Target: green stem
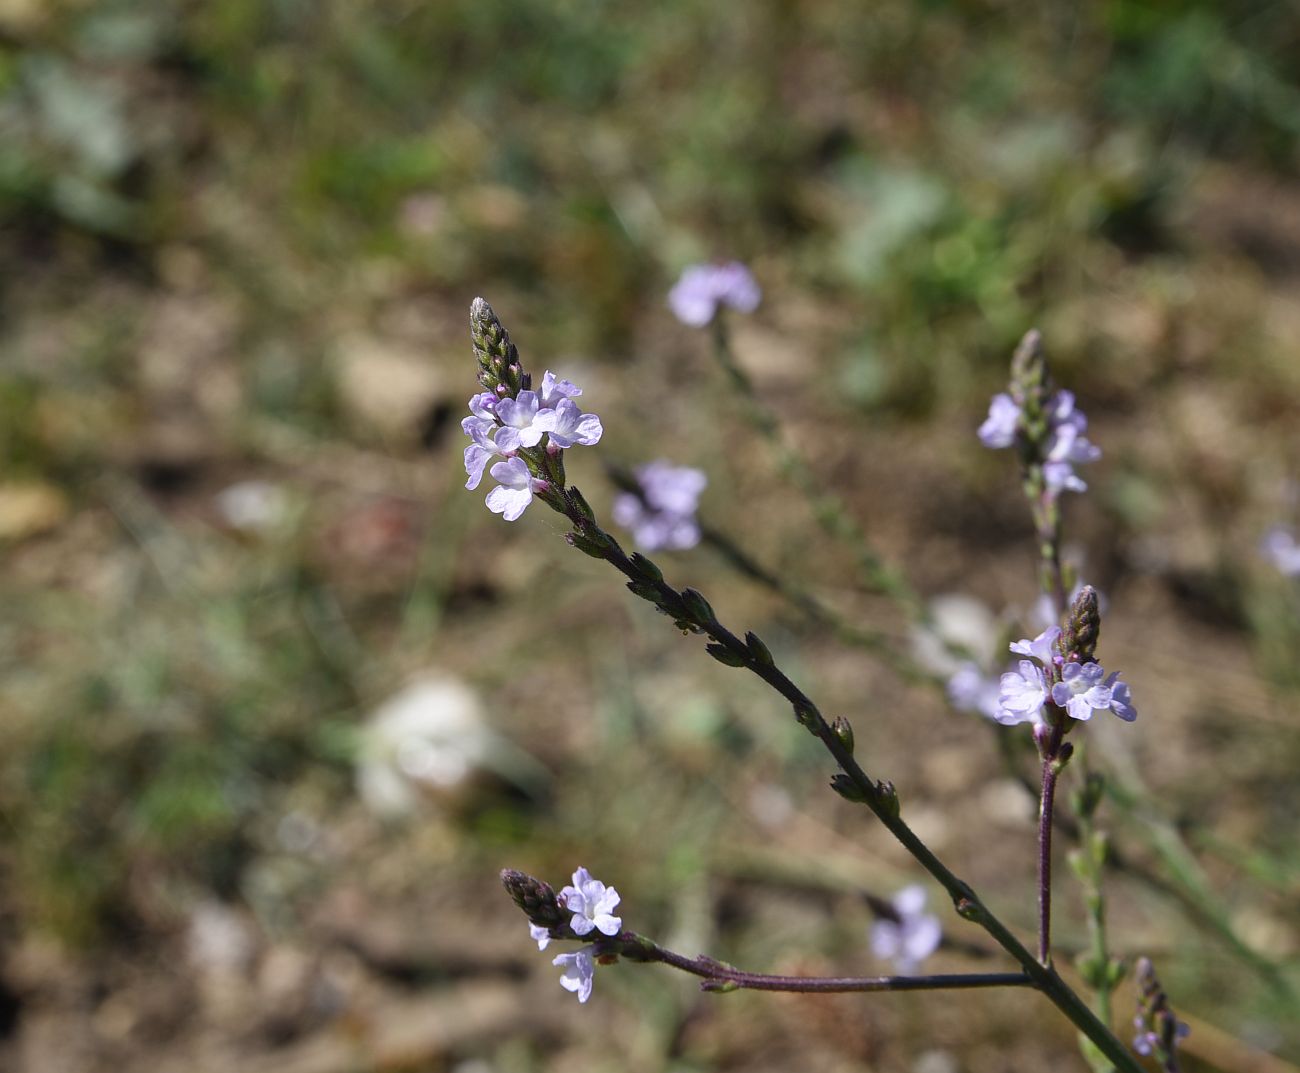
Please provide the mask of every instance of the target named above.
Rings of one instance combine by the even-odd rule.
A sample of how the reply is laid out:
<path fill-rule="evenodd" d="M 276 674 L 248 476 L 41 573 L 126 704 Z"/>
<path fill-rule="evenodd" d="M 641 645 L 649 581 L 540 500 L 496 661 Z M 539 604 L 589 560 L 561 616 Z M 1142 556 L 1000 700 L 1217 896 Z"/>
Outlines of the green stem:
<path fill-rule="evenodd" d="M 720 315 L 713 321 L 713 350 L 714 358 L 743 404 L 747 420 L 771 448 L 782 472 L 808 501 L 817 523 L 828 536 L 849 545 L 855 553 L 859 574 L 868 590 L 889 597 L 910 619 L 925 622 L 928 614 L 924 602 L 899 571 L 885 562 L 873 548 L 843 499 L 823 487 L 814 470 L 799 452 L 785 441 L 778 418 L 760 400 L 750 379 L 733 357 L 725 316 Z"/>

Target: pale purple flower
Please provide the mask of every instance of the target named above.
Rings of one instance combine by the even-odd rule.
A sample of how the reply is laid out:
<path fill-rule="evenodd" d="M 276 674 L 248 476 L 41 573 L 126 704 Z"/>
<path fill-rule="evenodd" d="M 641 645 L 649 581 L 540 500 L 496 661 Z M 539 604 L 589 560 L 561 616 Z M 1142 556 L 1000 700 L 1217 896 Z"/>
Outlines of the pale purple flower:
<path fill-rule="evenodd" d="M 626 492 L 616 496 L 612 506 L 612 517 L 617 524 L 632 531 L 638 546 L 647 551 L 660 550 L 683 550 L 694 546 L 700 540 L 700 529 L 695 517 L 699 496 L 707 484 L 707 478 L 702 471 L 688 467 L 677 467 L 664 460 L 657 460 L 637 468 L 636 475 L 642 495 Z"/>
<path fill-rule="evenodd" d="M 1068 662 L 1061 668 L 1061 680 L 1053 685 L 1051 692 L 1053 703 L 1064 708 L 1070 717 L 1082 721 L 1090 720 L 1093 710 L 1105 710 L 1111 706 L 1111 691 L 1103 680 L 1105 672 L 1100 664 Z"/>
<path fill-rule="evenodd" d="M 592 953 L 595 946 L 588 946 L 571 953 L 560 954 L 554 958 L 552 963 L 563 968 L 560 983 L 566 990 L 577 993 L 579 1003 L 586 1003 L 591 996 L 594 979 L 595 963 Z"/>
<path fill-rule="evenodd" d="M 1052 666 L 1055 660 L 1055 644 L 1062 631 L 1059 626 L 1050 626 L 1032 640 L 1024 639 L 1010 643 L 1010 651 L 1014 653 L 1033 657 L 1045 666 Z"/>
<path fill-rule="evenodd" d="M 1082 434 L 1087 422 L 1081 413 L 1076 411 L 1072 420 L 1053 429 L 1043 468 L 1045 480 L 1049 489 L 1055 492 L 1065 490 L 1085 492 L 1088 485 L 1073 472 L 1073 464 L 1096 461 L 1101 455 L 1101 451 Z"/>
<path fill-rule="evenodd" d="M 1096 461 L 1102 452 L 1086 438 L 1087 418 L 1076 406 L 1074 393 L 1059 389 L 1047 402 L 1048 438 L 1044 454 L 1043 473 L 1048 491 L 1054 495 L 1064 491 L 1086 492 L 1087 484 L 1075 474 L 1073 466 L 1080 463 Z M 1022 409 L 1007 393 L 998 393 L 991 401 L 988 417 L 978 430 L 978 437 L 985 446 L 996 449 L 1009 447 L 1014 444 Z"/>
<path fill-rule="evenodd" d="M 539 393 L 540 406 L 544 408 L 554 408 L 561 399 L 578 397 L 583 394 L 582 389 L 572 382 L 566 379 L 559 381 L 551 371 L 547 370 L 543 376 Z"/>
<path fill-rule="evenodd" d="M 586 935 L 594 929 L 608 936 L 616 935 L 621 927 L 621 918 L 612 915 L 612 910 L 619 904 L 620 898 L 616 890 L 591 877 L 585 868 L 579 867 L 573 874 L 573 885 L 564 887 L 560 892 L 559 899 L 574 914 L 570 923 L 572 930 L 579 935 Z"/>
<path fill-rule="evenodd" d="M 537 941 L 539 950 L 544 950 L 551 940 L 550 929 L 531 923 L 529 925 L 530 935 L 533 940 Z"/>
<path fill-rule="evenodd" d="M 1134 1026 L 1140 1030 L 1134 1039 L 1133 1048 L 1140 1056 L 1147 1057 L 1161 1049 L 1163 1045 L 1160 1033 L 1148 1027 L 1147 1019 L 1139 1014 L 1134 1020 Z M 1174 1044 L 1190 1035 L 1190 1026 L 1185 1022 L 1177 1021 L 1174 1033 Z"/>
<path fill-rule="evenodd" d="M 734 261 L 726 264 L 704 264 L 688 267 L 670 291 L 667 299 L 674 315 L 684 324 L 694 327 L 704 327 L 713 320 L 720 305 L 726 305 L 740 312 L 749 313 L 756 309 L 761 299 L 761 291 L 751 272 L 740 262 Z"/>
<path fill-rule="evenodd" d="M 1119 672 L 1113 672 L 1106 680 L 1105 684 L 1110 692 L 1110 709 L 1116 716 L 1125 721 L 1132 722 L 1137 718 L 1137 713 L 1132 701 L 1128 684 L 1119 680 Z"/>
<path fill-rule="evenodd" d="M 496 415 L 504 427 L 497 432 L 496 447 L 503 452 L 536 446 L 545 431 L 536 424 L 540 406 L 537 392 L 530 390 L 520 391 L 516 398 L 504 397 L 496 402 Z"/>
<path fill-rule="evenodd" d="M 920 963 L 938 948 L 943 930 L 938 917 L 923 912 L 927 896 L 924 886 L 914 885 L 901 889 L 891 903 L 898 920 L 880 919 L 871 924 L 870 941 L 873 954 L 879 958 L 892 960 L 900 974 L 913 974 Z"/>
<path fill-rule="evenodd" d="M 475 417 L 495 424 L 496 407 L 499 400 L 498 396 L 491 392 L 481 392 L 471 397 L 468 404 L 471 411 Z"/>
<path fill-rule="evenodd" d="M 517 520 L 532 501 L 536 483 L 523 460 L 516 456 L 493 465 L 490 471 L 491 476 L 500 484 L 487 494 L 486 503 L 491 512 L 502 514 L 506 521 Z"/>
<path fill-rule="evenodd" d="M 479 484 L 488 460 L 495 455 L 503 453 L 494 438 L 500 427 L 490 420 L 474 417 L 468 417 L 462 420 L 462 428 L 473 441 L 464 451 L 464 464 L 468 479 L 465 487 L 473 491 Z"/>
<path fill-rule="evenodd" d="M 1262 554 L 1285 576 L 1300 576 L 1300 546 L 1291 532 L 1280 526 L 1268 530 L 1261 542 L 1260 549 Z"/>
<path fill-rule="evenodd" d="M 1014 444 L 1016 428 L 1021 414 L 1021 409 L 1007 393 L 997 393 L 991 401 L 988 416 L 978 431 L 978 437 L 985 446 L 995 449 L 1005 448 Z"/>
<path fill-rule="evenodd" d="M 568 397 L 561 397 L 554 409 L 540 411 L 532 426 L 549 434 L 551 443 L 560 448 L 570 448 L 573 444 L 596 445 L 604 432 L 599 416 L 592 414 L 585 414 Z"/>
<path fill-rule="evenodd" d="M 1000 676 L 999 711 L 995 717 L 998 722 L 1007 725 L 1017 725 L 1024 722 L 1042 723 L 1041 711 L 1049 696 L 1043 671 L 1030 660 L 1020 660 L 1017 671 L 1009 671 Z"/>
<path fill-rule="evenodd" d="M 947 691 L 951 703 L 959 710 L 977 712 L 993 719 L 997 719 L 1001 709 L 1000 700 L 1000 677 L 984 673 L 976 663 L 966 661 L 948 678 Z"/>

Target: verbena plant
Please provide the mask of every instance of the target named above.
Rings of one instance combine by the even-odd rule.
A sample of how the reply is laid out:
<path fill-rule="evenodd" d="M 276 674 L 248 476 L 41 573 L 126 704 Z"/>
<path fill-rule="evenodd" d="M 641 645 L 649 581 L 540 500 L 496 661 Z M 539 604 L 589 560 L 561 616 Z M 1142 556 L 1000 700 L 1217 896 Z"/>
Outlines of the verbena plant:
<path fill-rule="evenodd" d="M 988 447 L 1014 449 L 1035 525 L 1047 628 L 1009 645 L 1018 662 L 999 676 L 965 664 L 948 684 L 954 700 L 1007 727 L 1028 724 L 1039 756 L 1037 859 L 1038 930 L 1032 950 L 907 825 L 894 783 L 870 775 L 855 756 L 854 731 L 846 718 L 828 719 L 810 696 L 782 670 L 763 641 L 753 632 L 738 634 L 723 624 L 699 590 L 675 588 L 643 552 L 628 553 L 601 523 L 585 496 L 565 476 L 564 451 L 601 441 L 601 419 L 579 408 L 580 387 L 547 370 L 535 387 L 506 331 L 487 302 L 478 298 L 471 307 L 471 333 L 482 390 L 470 398 L 465 463 L 470 490 L 489 472 L 497 484 L 487 495 L 487 507 L 512 522 L 536 499 L 568 520 L 566 540 L 575 550 L 608 563 L 624 576 L 632 594 L 655 605 L 684 635 L 701 635 L 712 659 L 758 677 L 790 705 L 795 718 L 830 754 L 838 768 L 830 787 L 843 798 L 865 807 L 947 892 L 959 917 L 985 930 L 1016 966 L 1009 972 L 919 975 L 915 969 L 939 943 L 940 922 L 923 911 L 924 891 L 906 888 L 891 902 L 871 899 L 880 919 L 871 934 L 875 953 L 894 959 L 899 974 L 873 977 L 802 977 L 749 972 L 706 956 L 685 956 L 623 926 L 618 893 L 579 867 L 561 890 L 514 869 L 502 873 L 504 885 L 526 916 L 540 949 L 557 940 L 584 940 L 582 948 L 555 956 L 563 986 L 588 1001 L 597 965 L 657 962 L 700 977 L 704 991 L 760 990 L 806 992 L 928 991 L 1017 986 L 1038 990 L 1079 1030 L 1083 1053 L 1096 1070 L 1139 1071 L 1142 1066 L 1112 1031 L 1111 997 L 1127 967 L 1107 950 L 1101 879 L 1109 844 L 1094 822 L 1106 787 L 1100 773 L 1087 772 L 1073 800 L 1079 846 L 1070 861 L 1084 889 L 1091 943 L 1077 965 L 1092 994 L 1092 1006 L 1057 972 L 1052 953 L 1052 848 L 1058 780 L 1078 751 L 1072 736 L 1098 712 L 1133 723 L 1138 715 L 1126 683 L 1097 660 L 1102 610 L 1094 588 L 1075 585 L 1061 557 L 1060 494 L 1086 488 L 1074 468 L 1099 456 L 1071 392 L 1053 387 L 1038 333 L 1028 332 L 1013 356 L 1008 392 L 996 395 L 978 437 Z M 873 648 L 880 639 L 855 629 L 755 564 L 742 549 L 703 528 L 694 516 L 703 476 L 659 461 L 615 477 L 623 488 L 612 512 L 645 549 L 690 547 L 703 537 L 713 539 L 739 568 Z M 717 357 L 754 408 L 755 426 L 779 445 L 779 429 L 759 407 L 730 351 L 721 307 L 747 311 L 758 305 L 759 289 L 742 265 L 690 269 L 669 297 L 675 313 L 688 325 L 713 326 Z M 1178 1070 L 1177 1041 L 1187 1030 L 1174 1016 L 1149 960 L 1138 961 L 1137 1053 L 1154 1056 L 1168 1072 Z M 816 515 L 831 534 L 861 538 L 839 503 L 827 498 L 796 454 L 785 450 L 784 467 L 819 508 Z M 864 577 L 918 621 L 926 612 L 909 587 L 859 540 Z"/>

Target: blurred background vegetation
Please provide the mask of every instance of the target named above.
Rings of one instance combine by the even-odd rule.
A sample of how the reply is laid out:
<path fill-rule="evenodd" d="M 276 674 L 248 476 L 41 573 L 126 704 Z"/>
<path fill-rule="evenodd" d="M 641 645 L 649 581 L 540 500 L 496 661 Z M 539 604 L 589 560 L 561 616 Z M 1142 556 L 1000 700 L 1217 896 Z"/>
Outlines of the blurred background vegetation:
<path fill-rule="evenodd" d="M 0 660 L 0 1064 L 26 1073 L 91 1070 L 897 1070 L 936 1073 L 1083 1067 L 1066 1024 L 1026 996 L 706 996 L 662 969 L 602 968 L 587 1007 L 565 994 L 496 882 L 500 867 L 524 867 L 560 885 L 579 863 L 622 891 L 625 922 L 670 944 L 766 971 L 871 972 L 863 898 L 921 878 L 896 846 L 826 788 L 827 763 L 771 694 L 710 660 L 564 541 L 540 507 L 508 526 L 462 489 L 458 422 L 474 383 L 466 316 L 473 295 L 489 297 L 537 374 L 549 366 L 578 381 L 608 430 L 599 451 L 575 451 L 570 474 L 607 511 L 600 459 L 667 458 L 707 470 L 706 519 L 859 623 L 905 638 L 897 608 L 855 585 L 852 550 L 826 541 L 709 360 L 707 339 L 671 321 L 663 296 L 683 264 L 717 256 L 749 262 L 767 298 L 734 339 L 759 392 L 882 551 L 928 596 L 966 592 L 998 610 L 1033 602 L 1033 546 L 1009 457 L 981 450 L 972 435 L 1023 331 L 1042 327 L 1059 381 L 1076 390 L 1106 454 L 1066 513 L 1071 546 L 1110 601 L 1100 655 L 1132 680 L 1140 722 L 1088 728 L 1097 757 L 1147 794 L 1102 816 L 1130 860 L 1209 891 L 1239 947 L 1130 874 L 1108 884 L 1116 952 L 1152 955 L 1192 1032 L 1188 1068 L 1254 1071 L 1300 1059 L 1296 712 L 1300 598 L 1255 550 L 1269 525 L 1296 522 L 1300 432 L 1300 13 L 1282 3 L 1096 3 L 528 0 L 0 0 Z M 830 712 L 851 715 L 869 771 L 895 780 L 914 826 L 1024 934 L 1032 930 L 1032 804 L 1007 777 L 988 726 L 814 626 L 706 550 L 661 557 L 674 582 L 699 584 L 732 627 L 757 629 Z M 941 969 L 983 964 L 979 939 L 949 914 Z M 1062 868 L 1059 925 L 1065 955 L 1085 942 L 1076 888 Z"/>

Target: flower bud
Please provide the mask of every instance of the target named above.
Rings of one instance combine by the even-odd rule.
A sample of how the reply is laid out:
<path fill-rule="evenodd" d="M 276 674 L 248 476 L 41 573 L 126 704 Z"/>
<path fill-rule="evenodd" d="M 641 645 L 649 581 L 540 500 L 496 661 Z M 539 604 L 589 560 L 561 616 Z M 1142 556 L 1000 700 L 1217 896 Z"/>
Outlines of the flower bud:
<path fill-rule="evenodd" d="M 1095 651 L 1100 631 L 1100 612 L 1097 591 L 1091 586 L 1084 585 L 1077 595 L 1067 615 L 1062 632 L 1057 643 L 1062 654 L 1068 662 L 1092 662 L 1095 658 Z"/>
<path fill-rule="evenodd" d="M 518 870 L 506 869 L 500 874 L 503 884 L 513 900 L 533 924 L 547 928 L 555 927 L 567 921 L 570 915 L 563 910 L 553 889 L 547 884 Z"/>
<path fill-rule="evenodd" d="M 852 726 L 844 716 L 839 716 L 832 722 L 832 730 L 836 737 L 849 755 L 853 754 L 855 741 Z"/>

